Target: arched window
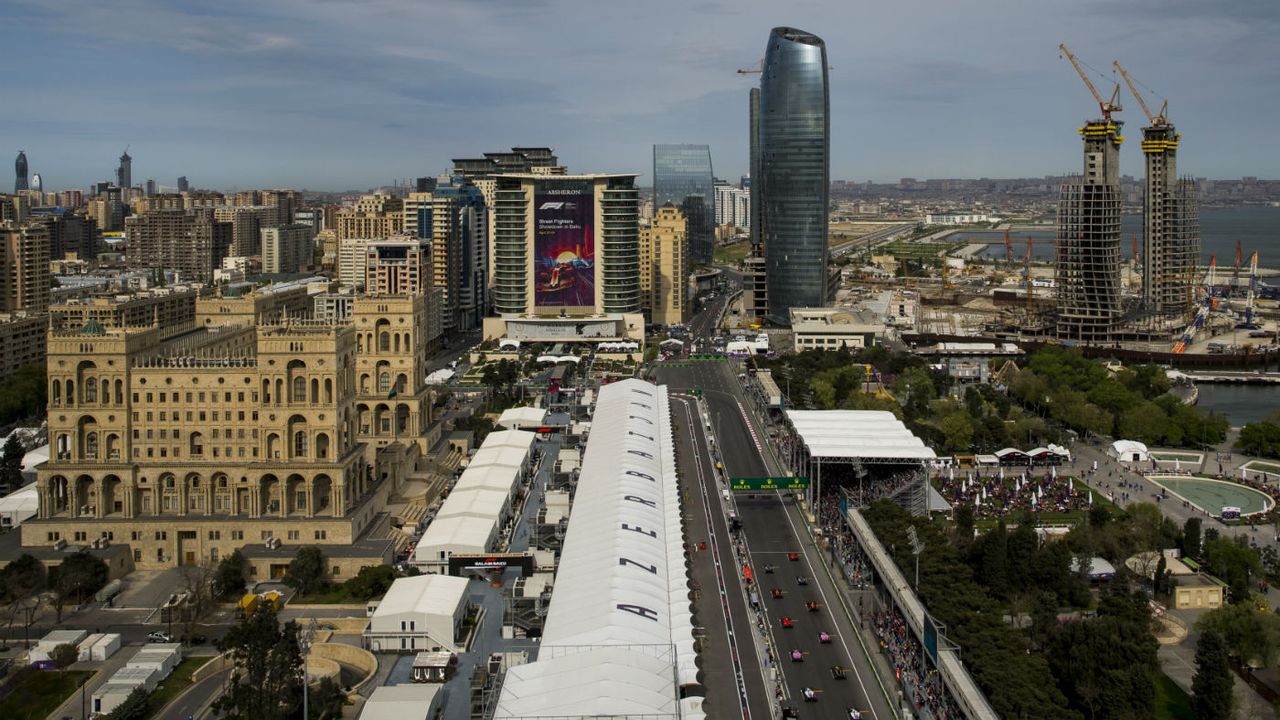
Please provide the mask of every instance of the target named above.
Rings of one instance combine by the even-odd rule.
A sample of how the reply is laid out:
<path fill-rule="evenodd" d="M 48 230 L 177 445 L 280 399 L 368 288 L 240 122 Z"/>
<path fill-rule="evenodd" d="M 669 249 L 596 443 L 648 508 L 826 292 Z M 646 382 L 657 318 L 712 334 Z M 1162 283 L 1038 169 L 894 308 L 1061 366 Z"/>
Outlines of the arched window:
<path fill-rule="evenodd" d="M 327 377 L 324 382 L 324 401 L 327 405 L 333 402 L 333 380 Z"/>
<path fill-rule="evenodd" d="M 270 459 L 279 459 L 279 435 L 272 433 L 267 436 L 267 457 Z"/>
<path fill-rule="evenodd" d="M 97 432 L 88 432 L 85 437 L 85 457 L 96 459 L 98 456 L 98 436 Z"/>
<path fill-rule="evenodd" d="M 293 393 L 292 402 L 306 402 L 307 397 L 306 384 L 306 380 L 304 377 L 298 376 L 293 379 Z"/>
<path fill-rule="evenodd" d="M 84 393 L 84 403 L 97 403 L 97 394 L 98 382 L 96 377 L 89 377 L 84 380 L 84 385 L 83 389 Z"/>
<path fill-rule="evenodd" d="M 307 453 L 307 435 L 306 431 L 299 430 L 294 433 L 293 448 L 295 457 L 305 457 Z"/>
<path fill-rule="evenodd" d="M 360 379 L 360 394 L 368 394 L 370 391 L 369 383 L 370 381 L 370 377 L 367 373 L 365 374 L 361 374 Z"/>
<path fill-rule="evenodd" d="M 391 349 L 391 337 L 390 333 L 386 331 L 382 331 L 379 336 L 379 351 L 384 352 L 389 352 Z"/>
<path fill-rule="evenodd" d="M 327 459 L 329 452 L 329 439 L 328 435 L 324 433 L 317 434 L 316 443 L 316 459 Z"/>
<path fill-rule="evenodd" d="M 75 381 L 70 379 L 66 380 L 66 402 L 69 406 L 74 403 L 75 394 L 74 391 Z"/>
<path fill-rule="evenodd" d="M 391 376 L 389 371 L 382 371 L 378 377 L 378 392 L 381 394 L 389 393 L 391 386 Z"/>
<path fill-rule="evenodd" d="M 52 381 L 52 389 L 50 396 L 53 400 L 53 404 L 58 405 L 62 403 L 62 382 L 56 379 Z"/>
<path fill-rule="evenodd" d="M 115 394 L 115 403 L 119 405 L 124 403 L 123 382 L 119 379 L 114 380 Z"/>
<path fill-rule="evenodd" d="M 119 459 L 120 452 L 119 445 L 119 436 L 114 433 L 106 435 L 106 450 L 108 459 Z"/>
<path fill-rule="evenodd" d="M 202 433 L 198 432 L 192 432 L 189 436 L 189 454 L 193 456 L 199 456 L 203 455 L 203 442 Z"/>

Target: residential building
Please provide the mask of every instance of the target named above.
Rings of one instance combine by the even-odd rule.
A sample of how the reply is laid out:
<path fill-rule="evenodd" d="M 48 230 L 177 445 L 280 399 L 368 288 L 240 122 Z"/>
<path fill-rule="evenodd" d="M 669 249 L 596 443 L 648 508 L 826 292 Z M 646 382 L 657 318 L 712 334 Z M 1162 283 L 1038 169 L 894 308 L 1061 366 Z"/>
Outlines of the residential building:
<path fill-rule="evenodd" d="M 377 241 L 365 238 L 345 238 L 338 240 L 337 261 L 337 277 L 341 286 L 353 288 L 363 288 L 367 279 L 368 259 L 368 248 L 369 244 Z"/>
<path fill-rule="evenodd" d="M 487 290 L 489 242 L 489 211 L 481 189 L 460 180 L 439 183 L 433 192 L 431 249 L 432 253 L 432 285 L 444 290 L 444 319 L 446 331 L 476 329 L 487 312 Z"/>
<path fill-rule="evenodd" d="M 657 210 L 652 224 L 640 228 L 641 292 L 651 323 L 666 325 L 682 325 L 688 317 L 688 280 L 691 270 L 686 221 L 680 210 L 669 203 Z"/>
<path fill-rule="evenodd" d="M 314 256 L 314 230 L 310 225 L 295 223 L 261 229 L 262 272 L 275 274 L 300 272 L 302 268 L 312 264 Z"/>
<path fill-rule="evenodd" d="M 132 187 L 131 178 L 131 158 L 126 151 L 121 155 L 116 173 L 116 186 L 121 189 L 126 191 Z"/>
<path fill-rule="evenodd" d="M 792 307 L 820 307 L 827 304 L 828 289 L 829 125 L 828 61 L 824 42 L 816 35 L 789 27 L 773 28 L 765 54 L 759 92 L 759 174 L 753 176 L 753 193 L 760 193 L 761 233 L 765 261 L 769 318 L 778 325 L 786 325 Z"/>
<path fill-rule="evenodd" d="M 362 196 L 351 209 L 337 212 L 336 222 L 339 238 L 385 238 L 404 233 L 404 200 L 391 195 L 380 193 Z"/>
<path fill-rule="evenodd" d="M 127 218 L 126 229 L 129 244 L 128 263 L 132 268 L 168 268 L 177 270 L 186 277 L 206 282 L 211 280 L 215 269 L 221 267 L 222 259 L 228 256 L 232 241 L 232 224 L 216 221 L 212 210 L 159 210 Z"/>
<path fill-rule="evenodd" d="M 217 221 L 232 224 L 232 240 L 229 254 L 235 256 L 258 256 L 262 254 L 261 246 L 262 230 L 282 224 L 279 218 L 279 208 L 262 205 L 247 205 L 243 206 L 224 206 L 215 208 L 214 217 Z"/>
<path fill-rule="evenodd" d="M 423 294 L 429 281 L 432 248 L 430 242 L 405 236 L 398 236 L 385 240 L 369 241 L 366 245 L 366 261 L 365 292 L 371 295 Z"/>
<path fill-rule="evenodd" d="M 658 144 L 653 147 L 654 189 L 655 209 L 670 203 L 680 209 L 687 223 L 687 235 L 692 261 L 698 264 L 709 264 L 712 259 L 716 220 L 714 178 L 709 145 Z"/>
<path fill-rule="evenodd" d="M 747 230 L 751 229 L 751 220 L 750 205 L 751 201 L 749 188 L 744 188 L 726 184 L 716 184 L 715 189 L 715 221 L 717 225 L 726 226 Z"/>
<path fill-rule="evenodd" d="M 97 229 L 95 220 L 87 216 L 69 212 L 57 212 L 44 216 L 41 220 L 48 228 L 50 247 L 50 260 L 66 259 L 73 256 L 79 259 L 93 261 L 97 253 Z"/>
<path fill-rule="evenodd" d="M 8 223 L 0 224 L 0 312 L 26 311 L 32 313 L 45 312 L 49 307 L 51 295 L 50 244 L 49 229 L 45 223 L 33 221 L 23 224 Z"/>
<path fill-rule="evenodd" d="M 4 352 L 0 354 L 0 383 L 9 378 L 21 367 L 31 364 L 44 364 L 46 357 L 46 338 L 49 321 L 47 314 L 21 312 L 0 313 L 0 347 L 4 347 Z"/>

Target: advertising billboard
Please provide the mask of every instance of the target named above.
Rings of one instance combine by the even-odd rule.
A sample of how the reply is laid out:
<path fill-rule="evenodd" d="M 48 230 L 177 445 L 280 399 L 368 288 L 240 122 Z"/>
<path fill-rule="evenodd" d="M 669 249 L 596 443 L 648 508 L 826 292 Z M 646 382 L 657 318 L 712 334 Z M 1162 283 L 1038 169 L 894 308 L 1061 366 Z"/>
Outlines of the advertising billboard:
<path fill-rule="evenodd" d="M 595 307 L 595 263 L 594 198 L 591 184 L 583 182 L 540 182 L 535 186 L 534 243 L 535 307 L 543 308 L 564 307 Z"/>

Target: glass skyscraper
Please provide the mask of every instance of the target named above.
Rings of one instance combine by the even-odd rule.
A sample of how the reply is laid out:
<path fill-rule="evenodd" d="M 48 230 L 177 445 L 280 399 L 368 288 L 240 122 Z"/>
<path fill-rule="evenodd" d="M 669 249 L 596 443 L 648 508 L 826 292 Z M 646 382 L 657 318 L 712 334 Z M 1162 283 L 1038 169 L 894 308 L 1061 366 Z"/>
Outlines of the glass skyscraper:
<path fill-rule="evenodd" d="M 753 194 L 760 193 L 761 239 L 764 247 L 769 316 L 775 324 L 788 325 L 790 308 L 825 306 L 827 298 L 829 167 L 829 99 L 826 50 L 822 38 L 787 26 L 772 29 L 764 60 L 759 103 L 759 178 L 753 178 Z"/>
<path fill-rule="evenodd" d="M 689 257 L 693 263 L 709 264 L 712 260 L 715 234 L 714 179 L 709 146 L 690 144 L 656 144 L 654 148 L 654 168 L 655 210 L 668 202 L 681 209 L 686 218 Z"/>

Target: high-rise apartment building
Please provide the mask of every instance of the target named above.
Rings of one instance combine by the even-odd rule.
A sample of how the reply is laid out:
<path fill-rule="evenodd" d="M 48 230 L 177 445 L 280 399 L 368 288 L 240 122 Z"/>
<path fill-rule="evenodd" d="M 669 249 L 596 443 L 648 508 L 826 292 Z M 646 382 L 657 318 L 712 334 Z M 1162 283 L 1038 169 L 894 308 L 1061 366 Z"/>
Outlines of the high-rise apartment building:
<path fill-rule="evenodd" d="M 829 96 L 825 42 L 814 34 L 787 27 L 773 28 L 765 54 L 759 97 L 759 174 L 753 177 L 753 194 L 760 193 L 769 318 L 777 325 L 789 325 L 791 307 L 824 307 L 828 300 Z"/>
<path fill-rule="evenodd" d="M 757 86 L 749 91 L 749 173 L 750 185 L 743 185 L 751 190 L 750 201 L 750 238 L 753 256 L 763 258 L 760 190 L 757 179 L 763 175 L 760 165 L 760 90 Z"/>
<path fill-rule="evenodd" d="M 95 221 L 99 230 L 105 232 L 124 230 L 125 208 L 119 188 L 113 187 L 108 187 L 103 189 L 88 203 L 88 213 Z"/>
<path fill-rule="evenodd" d="M 751 229 L 751 217 L 750 208 L 751 204 L 750 189 L 726 184 L 716 184 L 715 189 L 715 221 L 717 225 L 726 226 L 749 230 Z"/>
<path fill-rule="evenodd" d="M 49 308 L 51 294 L 50 243 L 48 226 L 42 222 L 30 222 L 22 224 L 6 223 L 0 226 L 0 312 L 26 311 L 33 313 L 44 312 Z"/>
<path fill-rule="evenodd" d="M 444 308 L 446 330 L 470 330 L 478 327 L 488 308 L 489 229 L 490 225 L 489 210 L 482 190 L 460 179 L 439 183 L 433 192 L 432 271 L 432 285 L 445 291 Z"/>
<path fill-rule="evenodd" d="M 1056 281 L 1058 297 L 1057 331 L 1060 337 L 1085 342 L 1108 342 L 1121 317 L 1121 218 L 1122 202 L 1119 180 L 1119 148 L 1123 141 L 1121 120 L 1089 120 L 1080 131 L 1084 141 L 1083 176 L 1062 184 L 1058 210 Z"/>
<path fill-rule="evenodd" d="M 429 282 L 432 247 L 429 242 L 416 238 L 398 236 L 384 240 L 366 242 L 366 277 L 364 284 L 366 294 L 374 295 L 424 294 Z"/>
<path fill-rule="evenodd" d="M 670 203 L 657 209 L 652 223 L 640 228 L 641 291 L 651 323 L 667 325 L 682 325 L 688 317 L 688 280 L 692 266 L 688 251 L 687 224 L 680 210 Z"/>
<path fill-rule="evenodd" d="M 208 282 L 212 280 L 214 270 L 220 267 L 230 248 L 232 239 L 232 224 L 216 221 L 211 210 L 160 210 L 129 217 L 125 224 L 129 246 L 127 258 L 129 266 L 137 268 L 164 268 L 177 270 L 187 278 Z"/>
<path fill-rule="evenodd" d="M 404 233 L 404 201 L 394 196 L 382 193 L 362 196 L 351 209 L 338 212 L 336 222 L 339 238 L 385 238 Z"/>
<path fill-rule="evenodd" d="M 262 269 L 264 273 L 296 273 L 312 263 L 314 255 L 314 232 L 312 227 L 306 224 L 295 223 L 262 228 L 261 235 Z"/>
<path fill-rule="evenodd" d="M 14 190 L 15 194 L 25 190 L 29 189 L 28 176 L 28 162 L 24 151 L 19 151 L 15 161 L 15 179 Z"/>
<path fill-rule="evenodd" d="M 688 226 L 688 242 L 693 262 L 707 264 L 712 261 L 715 233 L 715 201 L 714 178 L 709 146 L 684 144 L 656 144 L 653 149 L 654 195 L 655 208 L 659 208 L 669 203 L 680 208 Z"/>
<path fill-rule="evenodd" d="M 47 226 L 49 236 L 50 260 L 66 259 L 71 255 L 83 260 L 93 260 L 97 253 L 97 229 L 95 220 L 87 216 L 69 212 L 56 212 L 41 217 L 37 220 Z"/>
<path fill-rule="evenodd" d="M 126 150 L 120 157 L 118 167 L 116 171 L 116 186 L 126 192 L 132 187 L 131 178 L 131 158 Z"/>
<path fill-rule="evenodd" d="M 1190 179 L 1178 179 L 1176 162 L 1181 136 L 1161 113 L 1152 126 L 1144 127 L 1142 147 L 1145 159 L 1146 181 L 1143 218 L 1144 222 L 1142 261 L 1143 269 L 1143 302 L 1149 310 L 1164 315 L 1175 315 L 1187 312 L 1191 306 L 1193 288 L 1196 284 L 1201 251 L 1198 205 L 1195 184 Z"/>
<path fill-rule="evenodd" d="M 4 350 L 0 355 L 0 382 L 5 381 L 24 366 L 35 364 L 45 365 L 47 336 L 49 324 L 48 316 L 43 313 L 24 312 L 0 313 L 0 345 Z"/>
<path fill-rule="evenodd" d="M 641 305 L 639 282 L 638 213 L 639 201 L 634 174 L 551 175 L 521 174 L 496 176 L 495 196 L 494 274 L 492 300 L 494 312 L 510 316 L 532 315 L 560 317 L 639 312 Z"/>
<path fill-rule="evenodd" d="M 338 248 L 336 261 L 338 284 L 348 288 L 361 289 L 365 286 L 368 264 L 368 247 L 370 243 L 377 242 L 377 239 L 361 238 L 343 238 L 338 240 Z"/>
<path fill-rule="evenodd" d="M 262 229 L 273 227 L 281 224 L 279 208 L 262 205 L 217 206 L 214 210 L 214 217 L 218 222 L 230 223 L 232 230 L 232 240 L 229 256 L 261 256 Z"/>

